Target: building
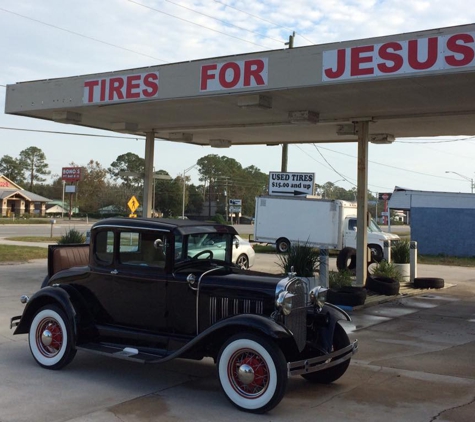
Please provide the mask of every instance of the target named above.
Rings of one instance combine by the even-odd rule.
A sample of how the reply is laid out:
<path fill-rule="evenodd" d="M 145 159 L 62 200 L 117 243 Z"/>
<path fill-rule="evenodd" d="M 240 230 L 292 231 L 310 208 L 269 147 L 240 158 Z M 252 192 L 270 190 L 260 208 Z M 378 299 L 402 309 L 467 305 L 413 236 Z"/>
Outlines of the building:
<path fill-rule="evenodd" d="M 0 189 L 1 217 L 8 217 L 13 215 L 18 217 L 27 214 L 34 216 L 46 216 L 46 203 L 50 201 L 50 199 L 41 196 L 25 190 L 5 176 L 0 175 Z"/>
<path fill-rule="evenodd" d="M 418 242 L 418 250 L 419 254 L 436 255 L 462 256 L 469 257 L 475 256 L 475 237 L 472 230 L 475 219 L 475 194 L 466 193 L 441 192 L 412 190 L 396 187 L 389 201 L 389 209 L 408 211 L 411 230 L 411 240 Z"/>

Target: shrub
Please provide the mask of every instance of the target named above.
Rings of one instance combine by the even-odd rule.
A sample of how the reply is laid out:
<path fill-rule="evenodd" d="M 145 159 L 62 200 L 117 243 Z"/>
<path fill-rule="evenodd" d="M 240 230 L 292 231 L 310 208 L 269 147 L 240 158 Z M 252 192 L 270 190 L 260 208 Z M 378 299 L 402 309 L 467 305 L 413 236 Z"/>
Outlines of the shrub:
<path fill-rule="evenodd" d="M 383 260 L 371 268 L 371 275 L 378 277 L 386 277 L 394 279 L 394 280 L 401 281 L 402 278 L 400 273 L 392 263 L 389 263 L 385 260 Z"/>
<path fill-rule="evenodd" d="M 399 263 L 401 264 L 406 263 L 410 263 L 410 244 L 409 240 L 405 239 L 406 240 L 401 240 L 391 246 L 391 257 L 394 263 Z"/>
<path fill-rule="evenodd" d="M 223 216 L 223 215 L 217 213 L 213 218 L 212 216 L 212 221 L 214 221 L 219 224 L 228 224 Z"/>
<path fill-rule="evenodd" d="M 81 233 L 78 231 L 74 229 L 70 229 L 62 236 L 58 242 L 58 244 L 71 244 L 84 243 L 85 241 L 85 236 Z"/>
<path fill-rule="evenodd" d="M 298 276 L 305 277 L 313 277 L 319 266 L 320 262 L 319 258 L 320 254 L 318 250 L 307 245 L 307 243 L 303 244 L 297 243 L 290 246 L 288 253 L 278 255 L 279 261 L 278 265 L 282 268 L 284 274 L 287 274 L 293 270 Z"/>
<path fill-rule="evenodd" d="M 342 270 L 344 271 L 330 271 L 329 274 L 329 287 L 332 289 L 338 290 L 342 288 L 343 287 L 347 287 L 352 285 L 352 276 L 351 272 L 347 270 Z"/>

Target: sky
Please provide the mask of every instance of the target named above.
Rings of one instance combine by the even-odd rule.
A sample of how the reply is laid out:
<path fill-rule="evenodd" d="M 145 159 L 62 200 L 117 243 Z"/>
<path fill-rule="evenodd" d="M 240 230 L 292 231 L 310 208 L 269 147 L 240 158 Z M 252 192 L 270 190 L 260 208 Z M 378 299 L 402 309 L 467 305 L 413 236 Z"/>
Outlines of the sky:
<path fill-rule="evenodd" d="M 0 101 L 5 102 L 6 85 L 19 82 L 89 74 L 207 58 L 284 48 L 289 36 L 296 31 L 294 47 L 389 35 L 471 23 L 475 22 L 475 10 L 467 0 L 294 0 L 287 2 L 280 0 L 68 0 L 0 0 L 0 58 Z M 466 137 L 399 138 L 391 145 L 369 145 L 369 187 L 370 192 L 392 192 L 395 186 L 430 191 L 470 192 L 475 172 L 475 137 Z M 120 155 L 131 152 L 144 158 L 145 144 L 144 139 L 122 139 L 109 137 L 126 135 L 5 114 L 0 111 L 0 158 L 6 154 L 17 158 L 21 151 L 34 145 L 44 152 L 52 174 L 58 176 L 71 162 L 85 166 L 92 158 L 106 168 Z M 196 167 L 190 169 L 200 157 L 213 154 L 234 158 L 244 167 L 255 166 L 265 173 L 280 171 L 282 149 L 277 146 L 235 146 L 224 150 L 165 141 L 156 141 L 154 167 L 176 177 L 186 170 L 193 183 L 199 183 Z M 332 182 L 346 189 L 356 186 L 357 158 L 357 143 L 340 144 L 293 144 L 289 146 L 288 171 L 315 173 L 315 183 Z"/>

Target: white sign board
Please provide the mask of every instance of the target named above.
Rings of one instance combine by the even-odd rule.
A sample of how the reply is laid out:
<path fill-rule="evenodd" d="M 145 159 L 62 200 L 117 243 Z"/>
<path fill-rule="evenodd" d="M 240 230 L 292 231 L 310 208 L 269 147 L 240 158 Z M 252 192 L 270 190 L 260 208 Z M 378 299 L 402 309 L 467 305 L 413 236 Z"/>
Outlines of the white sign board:
<path fill-rule="evenodd" d="M 242 200 L 240 199 L 229 199 L 229 209 L 228 209 L 230 213 L 240 213 L 242 210 Z"/>
<path fill-rule="evenodd" d="M 303 196 L 308 195 L 314 195 L 314 187 L 315 173 L 299 173 L 277 172 L 269 172 L 269 195 Z"/>

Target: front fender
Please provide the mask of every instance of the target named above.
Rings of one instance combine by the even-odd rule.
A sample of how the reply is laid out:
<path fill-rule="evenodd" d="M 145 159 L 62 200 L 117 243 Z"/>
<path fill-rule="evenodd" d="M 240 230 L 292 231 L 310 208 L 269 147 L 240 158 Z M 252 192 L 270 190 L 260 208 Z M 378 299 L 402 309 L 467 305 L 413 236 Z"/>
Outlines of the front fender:
<path fill-rule="evenodd" d="M 36 292 L 29 300 L 24 310 L 18 325 L 13 334 L 25 334 L 29 332 L 31 322 L 38 311 L 40 309 L 46 305 L 51 304 L 57 304 L 64 310 L 69 320 L 73 322 L 76 314 L 68 293 L 63 289 L 56 287 L 45 287 Z"/>
<path fill-rule="evenodd" d="M 343 310 L 337 306 L 330 303 L 326 302 L 324 306 L 323 307 L 322 312 L 326 311 L 330 313 L 336 320 L 340 320 L 344 319 L 348 321 L 351 321 L 351 317 Z"/>
<path fill-rule="evenodd" d="M 241 314 L 222 320 L 208 328 L 183 347 L 160 361 L 163 362 L 185 355 L 210 343 L 214 343 L 219 348 L 222 343 L 228 338 L 234 334 L 240 332 L 259 331 L 264 335 L 274 339 L 277 341 L 282 340 L 293 340 L 293 334 L 283 326 L 271 319 L 260 315 L 246 314 Z"/>

